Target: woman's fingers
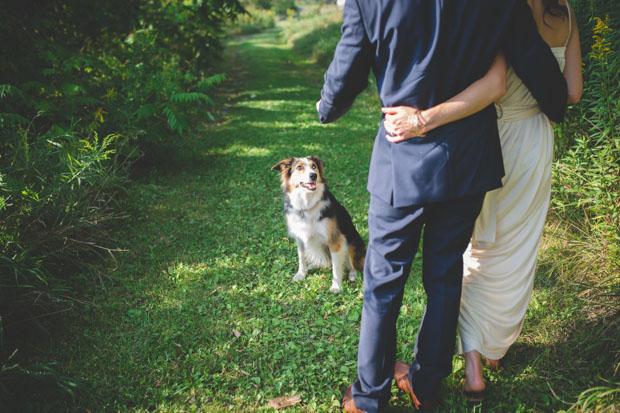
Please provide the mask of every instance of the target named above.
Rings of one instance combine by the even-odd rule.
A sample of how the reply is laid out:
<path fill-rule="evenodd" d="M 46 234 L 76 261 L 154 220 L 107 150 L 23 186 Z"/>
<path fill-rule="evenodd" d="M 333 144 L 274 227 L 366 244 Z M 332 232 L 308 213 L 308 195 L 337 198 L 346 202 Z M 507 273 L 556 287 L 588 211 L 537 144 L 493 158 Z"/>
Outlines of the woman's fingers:
<path fill-rule="evenodd" d="M 387 133 L 386 138 L 389 142 L 396 143 L 401 142 L 417 136 L 417 129 L 413 128 L 409 119 L 411 115 L 410 113 L 415 113 L 416 109 L 414 108 L 403 106 L 399 106 L 395 107 L 384 107 L 381 109 L 384 114 L 384 127 Z"/>
<path fill-rule="evenodd" d="M 398 106 L 400 107 L 384 107 L 381 109 L 384 114 L 395 114 L 402 110 L 402 107 Z"/>
<path fill-rule="evenodd" d="M 391 142 L 394 143 L 398 143 L 406 140 L 410 138 L 408 138 L 398 135 L 386 135 L 386 139 Z"/>

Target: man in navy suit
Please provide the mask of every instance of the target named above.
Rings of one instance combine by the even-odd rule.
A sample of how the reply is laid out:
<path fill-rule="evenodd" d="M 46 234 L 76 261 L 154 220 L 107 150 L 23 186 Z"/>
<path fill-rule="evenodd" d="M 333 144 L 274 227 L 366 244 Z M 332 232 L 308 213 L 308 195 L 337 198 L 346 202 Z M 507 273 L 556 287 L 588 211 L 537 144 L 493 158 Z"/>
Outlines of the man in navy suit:
<path fill-rule="evenodd" d="M 344 408 L 349 411 L 378 411 L 388 403 L 396 358 L 396 324 L 403 296 L 404 286 L 423 231 L 423 261 L 422 280 L 427 296 L 427 305 L 419 330 L 415 350 L 415 359 L 399 386 L 408 391 L 418 409 L 432 406 L 442 379 L 451 373 L 462 283 L 462 255 L 468 244 L 486 192 L 500 187 L 504 172 L 495 109 L 491 105 L 476 114 L 433 130 L 425 136 L 398 143 L 389 142 L 382 122 L 376 135 L 369 172 L 368 189 L 371 195 L 368 217 L 370 237 L 364 272 L 364 294 L 358 355 L 358 379 L 345 391 Z M 350 108 L 356 96 L 366 87 L 370 68 L 374 73 L 383 107 L 404 106 L 426 109 L 454 96 L 485 74 L 500 49 L 551 120 L 560 123 L 566 110 L 567 92 L 566 83 L 550 50 L 539 35 L 529 7 L 524 0 L 346 0 L 343 15 L 342 35 L 326 77 L 318 108 L 321 124 L 335 121 Z"/>

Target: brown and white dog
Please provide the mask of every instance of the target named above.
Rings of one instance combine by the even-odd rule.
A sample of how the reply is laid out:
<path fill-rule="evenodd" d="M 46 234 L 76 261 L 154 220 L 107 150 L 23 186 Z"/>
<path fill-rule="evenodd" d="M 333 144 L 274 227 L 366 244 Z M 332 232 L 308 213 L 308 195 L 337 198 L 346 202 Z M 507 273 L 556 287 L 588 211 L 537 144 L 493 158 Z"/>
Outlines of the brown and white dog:
<path fill-rule="evenodd" d="M 351 282 L 357 279 L 357 271 L 362 271 L 365 257 L 365 244 L 354 226 L 350 215 L 327 188 L 324 176 L 324 162 L 315 156 L 301 158 L 287 158 L 274 165 L 271 170 L 280 170 L 284 200 L 284 212 L 290 236 L 296 240 L 298 250 L 299 270 L 292 280 L 296 281 L 303 280 L 307 274 L 308 267 L 332 267 L 333 278 L 330 292 L 337 293 L 341 291 L 343 275 L 346 271 Z"/>

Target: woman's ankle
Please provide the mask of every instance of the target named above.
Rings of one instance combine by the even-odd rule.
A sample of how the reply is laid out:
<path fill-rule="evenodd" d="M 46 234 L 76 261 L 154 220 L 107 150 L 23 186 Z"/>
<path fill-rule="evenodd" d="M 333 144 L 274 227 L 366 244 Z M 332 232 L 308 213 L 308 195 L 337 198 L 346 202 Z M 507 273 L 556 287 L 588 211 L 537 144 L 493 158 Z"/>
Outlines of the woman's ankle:
<path fill-rule="evenodd" d="M 464 384 L 465 391 L 481 391 L 485 389 L 486 385 L 482 373 L 482 364 L 480 352 L 473 350 L 465 354 L 465 372 L 466 380 Z"/>

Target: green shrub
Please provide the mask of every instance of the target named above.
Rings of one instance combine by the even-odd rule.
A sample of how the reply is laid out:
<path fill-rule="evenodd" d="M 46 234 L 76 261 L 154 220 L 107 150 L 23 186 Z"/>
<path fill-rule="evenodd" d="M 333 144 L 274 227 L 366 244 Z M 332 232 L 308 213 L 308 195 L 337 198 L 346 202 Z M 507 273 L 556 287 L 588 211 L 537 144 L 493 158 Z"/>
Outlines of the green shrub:
<path fill-rule="evenodd" d="M 152 29 L 143 29 L 130 34 L 120 46 L 116 55 L 99 57 L 96 61 L 95 76 L 102 94 L 102 103 L 109 119 L 109 124 L 124 128 L 123 133 L 135 140 L 143 151 L 147 151 L 151 145 L 180 138 L 194 126 L 213 118 L 208 109 L 214 103 L 206 93 L 213 85 L 222 81 L 223 75 L 204 76 L 184 65 L 180 57 L 173 54 L 168 56 L 168 50 L 157 42 L 158 34 Z"/>
<path fill-rule="evenodd" d="M 255 33 L 275 27 L 275 17 L 273 11 L 264 9 L 248 9 L 248 13 L 239 16 L 233 26 L 232 31 L 233 35 L 236 31 L 237 33 L 248 34 Z"/>
<path fill-rule="evenodd" d="M 245 2 L 249 7 L 249 9 L 265 10 L 269 10 L 272 8 L 273 4 L 273 0 L 248 0 Z"/>
<path fill-rule="evenodd" d="M 292 11 L 293 15 L 298 9 L 295 3 L 295 0 L 273 0 L 273 4 L 272 8 L 275 13 L 282 16 L 286 16 L 291 14 Z"/>
<path fill-rule="evenodd" d="M 312 60 L 316 63 L 326 67 L 333 57 L 335 48 L 341 36 L 340 29 L 342 22 L 342 13 L 337 7 L 333 6 L 310 7 L 303 10 L 299 20 L 282 22 L 283 29 L 283 35 L 287 42 L 293 45 L 293 49 L 298 53 Z"/>
<path fill-rule="evenodd" d="M 21 351 L 18 358 L 8 359 L 24 341 L 19 333 L 28 322 L 44 328 L 49 315 L 66 311 L 81 302 L 78 291 L 104 283 L 94 266 L 115 251 L 114 242 L 107 232 L 108 223 L 124 216 L 118 209 L 117 200 L 127 186 L 130 167 L 133 161 L 151 153 L 160 145 L 170 142 L 181 143 L 184 136 L 194 132 L 210 119 L 211 88 L 225 77 L 212 71 L 219 56 L 224 23 L 243 10 L 237 0 L 150 0 L 138 2 L 115 0 L 87 3 L 80 0 L 31 0 L 26 8 L 19 0 L 7 0 L 1 9 L 0 48 L 4 61 L 0 69 L 0 132 L 0 307 L 0 406 L 8 406 L 5 399 L 10 393 L 21 394 L 19 387 L 32 388 L 33 383 L 56 380 L 57 388 L 68 390 L 66 379 L 49 366 L 29 367 L 28 355 Z M 23 385 L 29 376 L 33 380 L 30 387 Z"/>
<path fill-rule="evenodd" d="M 0 174 L 2 207 L 0 211 L 0 281 L 4 287 L 0 290 L 0 313 L 25 315 L 50 310 L 58 304 L 66 304 L 66 300 L 62 298 L 72 276 L 76 272 L 88 271 L 90 259 L 111 249 L 102 243 L 107 237 L 102 226 L 105 222 L 116 217 L 117 213 L 113 208 L 115 195 L 123 181 L 122 174 L 123 164 L 118 162 L 116 148 L 122 147 L 125 139 L 117 135 L 110 135 L 101 139 L 96 135 L 78 137 L 72 129 L 53 128 L 42 134 L 37 134 L 31 124 L 2 128 L 0 148 Z M 34 296 L 38 305 L 30 309 Z"/>

